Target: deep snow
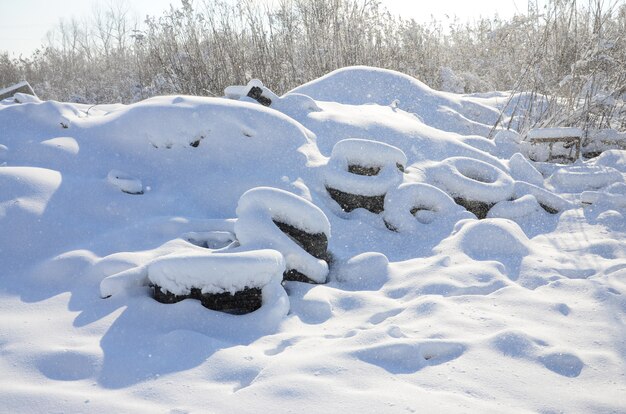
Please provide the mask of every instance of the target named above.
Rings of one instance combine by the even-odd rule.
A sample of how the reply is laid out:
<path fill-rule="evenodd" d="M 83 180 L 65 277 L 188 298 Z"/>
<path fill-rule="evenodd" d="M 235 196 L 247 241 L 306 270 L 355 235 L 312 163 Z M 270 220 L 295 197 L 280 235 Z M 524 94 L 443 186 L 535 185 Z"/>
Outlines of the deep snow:
<path fill-rule="evenodd" d="M 0 412 L 287 412 L 322 412 L 625 413 L 626 405 L 626 151 L 610 150 L 596 159 L 567 166 L 530 162 L 519 153 L 521 136 L 504 132 L 485 139 L 507 94 L 460 95 L 438 92 L 405 75 L 380 69 L 358 67 L 339 70 L 280 97 L 263 88 L 273 105 L 267 108 L 246 97 L 242 86 L 228 89 L 228 99 L 181 96 L 157 97 L 132 105 L 83 105 L 24 98 L 0 104 Z M 385 211 L 379 215 L 360 209 L 345 213 L 326 191 L 327 178 L 340 179 L 347 161 L 373 162 L 377 152 L 393 179 L 386 183 Z M 235 290 L 246 284 L 263 286 L 263 306 L 252 314 L 234 315 L 208 310 L 194 300 L 162 305 L 149 296 L 150 268 L 157 281 L 185 291 L 190 283 L 206 283 L 209 290 Z M 328 237 L 330 264 L 306 255 L 293 240 L 274 233 L 273 219 Z M 277 283 L 277 274 L 289 264 L 329 280 L 327 284 Z M 452 200 L 461 195 L 474 195 L 493 205 L 485 220 L 478 220 Z M 379 141 L 385 144 L 362 153 L 349 138 Z M 364 192 L 360 176 L 343 180 L 344 189 Z M 404 173 L 389 166 L 398 161 L 405 162 Z M 202 274 L 213 265 L 213 276 Z"/>

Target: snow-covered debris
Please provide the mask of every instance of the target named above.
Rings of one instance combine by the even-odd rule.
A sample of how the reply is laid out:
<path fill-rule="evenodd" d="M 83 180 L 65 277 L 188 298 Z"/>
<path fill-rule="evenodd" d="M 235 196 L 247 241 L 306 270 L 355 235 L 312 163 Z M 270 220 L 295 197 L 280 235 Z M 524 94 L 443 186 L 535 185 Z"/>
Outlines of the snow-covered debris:
<path fill-rule="evenodd" d="M 240 100 L 238 99 L 247 98 L 256 101 L 264 106 L 270 106 L 279 98 L 272 91 L 265 87 L 261 81 L 257 79 L 251 79 L 246 86 L 236 85 L 225 88 L 224 93 L 226 98 Z"/>
<path fill-rule="evenodd" d="M 497 203 L 490 209 L 487 215 L 487 218 L 500 218 L 509 219 L 515 221 L 515 219 L 523 217 L 542 211 L 542 208 L 535 197 L 532 195 L 528 194 L 513 200 L 504 200 Z"/>
<path fill-rule="evenodd" d="M 594 131 L 588 135 L 587 139 L 583 142 L 583 154 L 586 156 L 594 156 L 610 150 L 626 150 L 626 132 L 621 132 L 614 129 L 603 129 L 598 131 Z"/>
<path fill-rule="evenodd" d="M 312 94 L 279 96 L 268 109 L 245 95 L 238 100 L 177 96 L 153 98 L 133 105 L 91 105 L 5 100 L 0 105 L 0 260 L 0 399 L 6 412 L 36 411 L 40 407 L 56 407 L 58 411 L 125 412 L 232 410 L 337 411 L 338 404 L 355 411 L 502 412 L 505 405 L 524 412 L 621 412 L 626 386 L 621 361 L 623 298 L 626 294 L 626 212 L 620 203 L 626 189 L 623 152 L 609 151 L 581 166 L 612 167 L 622 175 L 595 193 L 569 192 L 552 179 L 540 181 L 532 165 L 546 178 L 570 167 L 555 163 L 527 163 L 517 155 L 502 156 L 495 141 L 461 133 L 489 131 L 509 93 L 495 92 L 463 97 L 429 90 L 411 78 L 381 70 L 351 68 L 308 85 Z M 378 215 L 361 209 L 345 214 L 329 197 L 322 178 L 335 143 L 354 136 L 398 147 L 407 158 L 401 180 L 387 191 L 388 200 L 401 200 Z M 203 294 L 196 286 L 178 296 L 150 285 L 150 265 L 171 259 L 169 277 L 184 276 L 190 281 L 219 280 L 222 288 L 230 289 L 228 266 L 219 266 L 225 272 L 205 274 L 207 261 L 225 255 L 244 280 L 239 254 L 268 249 L 284 261 L 310 265 L 328 284 L 280 283 L 281 269 L 265 287 Z M 461 207 L 443 215 L 452 196 L 425 189 L 436 183 L 429 172 L 451 156 L 480 161 L 514 176 L 513 193 L 490 207 L 488 215 L 510 217 L 476 220 Z M 237 204 L 243 193 L 260 186 L 288 191 L 299 208 L 287 208 L 277 194 L 247 200 L 253 224 L 238 234 Z M 142 180 L 144 196 L 127 196 L 104 179 L 113 168 Z M 262 307 L 245 315 L 211 311 L 204 306 L 237 296 Z M 241 246 L 244 232 L 261 237 L 267 227 L 291 250 L 279 251 L 274 238 Z M 390 231 L 384 223 L 397 207 L 408 230 Z M 318 101 L 315 93 L 337 96 L 335 101 Z M 261 200 L 280 199 L 278 211 Z M 513 107 L 531 95 L 520 94 Z M 588 391 L 572 394 L 572 387 Z"/>
<path fill-rule="evenodd" d="M 509 170 L 512 178 L 518 181 L 523 181 L 538 186 L 543 186 L 544 178 L 542 174 L 535 168 L 533 164 L 520 153 L 516 153 L 509 159 Z"/>
<path fill-rule="evenodd" d="M 509 198 L 513 194 L 514 182 L 510 176 L 502 170 L 485 162 L 465 157 L 451 157 L 435 165 L 428 170 L 428 174 L 434 184 L 441 188 L 449 194 L 459 203 L 475 214 L 480 218 L 484 218 L 491 205 L 498 202 Z"/>
<path fill-rule="evenodd" d="M 0 101 L 9 98 L 13 97 L 17 94 L 26 94 L 37 97 L 36 96 L 30 84 L 26 81 L 22 81 L 18 83 L 5 88 L 0 89 Z"/>
<path fill-rule="evenodd" d="M 591 190 L 603 188 L 615 182 L 624 180 L 622 174 L 617 170 L 611 167 L 607 167 L 599 165 L 587 165 L 575 165 L 562 168 L 556 171 L 549 179 L 552 185 L 556 186 L 563 191 L 570 192 L 580 192 L 586 190 Z"/>
<path fill-rule="evenodd" d="M 463 208 L 455 203 L 451 197 L 440 189 L 425 183 L 405 183 L 387 193 L 384 206 L 384 220 L 388 227 L 396 231 L 405 232 L 418 231 L 423 224 L 440 224 L 441 220 L 445 218 L 450 219 L 453 214 L 459 218 Z"/>
<path fill-rule="evenodd" d="M 241 196 L 237 208 L 238 219 L 235 225 L 235 233 L 241 245 L 246 248 L 268 248 L 277 250 L 284 255 L 288 272 L 293 270 L 317 283 L 325 283 L 328 273 L 328 263 L 321 257 L 325 252 L 330 234 L 330 224 L 325 214 L 316 206 L 309 201 L 292 193 L 274 188 L 260 187 L 248 191 Z M 287 225 L 294 229 L 299 230 L 307 237 L 310 246 L 305 245 L 305 240 L 298 240 L 279 229 L 280 225 Z M 314 256 L 310 250 L 324 250 Z M 316 245 L 320 244 L 324 245 L 322 249 Z"/>
<path fill-rule="evenodd" d="M 562 197 L 550 191 L 532 184 L 522 181 L 516 181 L 514 184 L 514 190 L 513 194 L 515 198 L 521 198 L 527 195 L 532 195 L 547 212 L 554 214 L 573 208 L 573 204 Z"/>
<path fill-rule="evenodd" d="M 593 165 L 599 166 L 610 167 L 615 169 L 623 173 L 626 173 L 626 150 L 609 150 L 604 152 L 592 161 Z"/>
<path fill-rule="evenodd" d="M 365 208 L 376 213 L 382 211 L 382 200 L 389 189 L 394 188 L 402 182 L 403 174 L 407 161 L 406 155 L 399 149 L 381 142 L 355 138 L 340 141 L 334 147 L 329 161 L 323 172 L 323 178 L 324 184 L 330 194 L 340 205 L 344 211 L 351 211 L 357 208 Z M 371 200 L 377 197 L 381 200 Z"/>
<path fill-rule="evenodd" d="M 259 250 L 214 253 L 209 251 L 199 254 L 198 252 L 174 254 L 158 258 L 148 265 L 148 278 L 150 283 L 158 285 L 161 289 L 176 295 L 187 295 L 193 288 L 198 289 L 203 293 L 222 293 L 227 292 L 233 294 L 246 288 L 262 288 L 270 283 L 280 283 L 285 269 L 285 263 L 281 254 L 274 250 Z"/>
<path fill-rule="evenodd" d="M 615 194 L 607 192 L 591 191 L 585 191 L 581 193 L 581 202 L 584 204 L 593 204 L 604 203 L 617 208 L 626 208 L 626 194 Z"/>

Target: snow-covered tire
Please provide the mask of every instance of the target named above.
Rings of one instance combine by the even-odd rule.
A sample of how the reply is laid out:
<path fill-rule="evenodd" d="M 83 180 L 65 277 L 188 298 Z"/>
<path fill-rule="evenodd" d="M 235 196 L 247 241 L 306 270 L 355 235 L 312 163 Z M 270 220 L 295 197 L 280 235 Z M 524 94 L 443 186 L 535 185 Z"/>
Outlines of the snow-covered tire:
<path fill-rule="evenodd" d="M 160 303 L 170 304 L 179 302 L 185 299 L 195 299 L 200 301 L 203 306 L 209 309 L 219 311 L 235 314 L 243 314 L 252 312 L 258 309 L 262 306 L 262 289 L 258 288 L 246 288 L 233 294 L 228 292 L 218 293 L 202 293 L 198 288 L 193 288 L 189 294 L 183 295 L 176 295 L 169 292 L 156 284 L 151 284 L 153 298 Z"/>
<path fill-rule="evenodd" d="M 325 283 L 328 273 L 328 240 L 330 236 L 330 224 L 326 216 L 318 207 L 301 197 L 283 190 L 266 187 L 258 187 L 248 191 L 241 196 L 237 209 L 238 219 L 235 224 L 235 233 L 242 247 L 263 248 L 270 248 L 281 252 L 285 258 L 287 268 L 284 275 L 284 280 L 294 280 L 315 283 Z"/>
<path fill-rule="evenodd" d="M 622 173 L 614 168 L 598 165 L 588 165 L 577 165 L 564 167 L 557 170 L 550 178 L 551 183 L 559 189 L 572 192 L 581 192 L 587 190 L 595 190 L 600 189 L 616 182 L 623 182 L 624 180 Z"/>
<path fill-rule="evenodd" d="M 380 142 L 355 138 L 339 141 L 333 148 L 330 159 L 323 173 L 324 184 L 329 194 L 341 207 L 344 211 L 349 212 L 358 208 L 364 208 L 377 214 L 384 210 L 384 196 L 390 188 L 394 188 L 402 182 L 404 170 L 407 162 L 407 158 L 403 151 L 393 146 Z"/>
<path fill-rule="evenodd" d="M 486 217 L 488 210 L 497 202 L 511 198 L 514 187 L 514 181 L 507 173 L 492 165 L 482 161 L 465 157 L 452 157 L 444 160 L 429 170 L 429 174 L 435 184 L 453 197 L 456 203 L 461 205 L 481 219 Z"/>
<path fill-rule="evenodd" d="M 262 306 L 264 289 L 272 284 L 279 285 L 286 265 L 282 256 L 278 251 L 266 250 L 242 251 L 200 254 L 196 252 L 189 254 L 174 254 L 160 257 L 147 266 L 147 281 L 152 290 L 154 299 L 162 303 L 176 303 L 186 299 L 197 299 L 208 309 L 238 314 L 243 314 L 253 312 Z"/>
<path fill-rule="evenodd" d="M 460 208 L 449 195 L 438 188 L 428 184 L 422 183 L 407 183 L 399 186 L 398 188 L 390 190 L 385 197 L 384 210 L 384 220 L 387 227 L 393 231 L 404 232 L 410 232 L 418 230 L 421 224 L 428 224 L 436 220 L 439 216 L 450 214 Z"/>
<path fill-rule="evenodd" d="M 558 195 L 547 190 L 529 183 L 518 181 L 514 184 L 514 198 L 520 198 L 526 195 L 532 195 L 543 209 L 550 214 L 557 214 L 565 210 L 573 208 L 573 204 Z"/>

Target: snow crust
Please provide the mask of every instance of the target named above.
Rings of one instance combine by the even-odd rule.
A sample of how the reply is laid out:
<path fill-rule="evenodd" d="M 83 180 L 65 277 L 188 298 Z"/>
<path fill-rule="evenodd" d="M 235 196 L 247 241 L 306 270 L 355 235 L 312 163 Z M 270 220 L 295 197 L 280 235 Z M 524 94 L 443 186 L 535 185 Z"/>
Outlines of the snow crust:
<path fill-rule="evenodd" d="M 626 391 L 623 348 L 626 287 L 626 192 L 624 151 L 610 150 L 593 159 L 569 165 L 529 162 L 514 153 L 516 140 L 486 139 L 510 93 L 501 91 L 467 96 L 437 92 L 409 76 L 379 69 L 360 67 L 342 69 L 274 100 L 269 108 L 249 98 L 156 97 L 133 105 L 88 105 L 32 100 L 0 102 L 0 399 L 3 412 L 177 413 L 192 412 L 312 412 L 622 413 Z M 399 148 L 407 158 L 399 182 L 387 190 L 386 211 L 377 215 L 367 211 L 339 212 L 327 193 L 323 178 L 336 143 L 354 136 Z M 233 280 L 264 283 L 262 307 L 250 314 L 232 315 L 207 309 L 194 299 L 166 305 L 150 297 L 149 274 L 174 275 L 172 288 L 205 279 L 206 266 L 217 257 L 224 276 L 210 272 L 224 289 L 234 288 Z M 478 220 L 459 206 L 451 206 L 448 191 L 432 174 L 455 157 L 471 160 L 486 182 L 509 181 L 485 220 Z M 244 266 L 265 267 L 270 256 L 288 263 L 308 263 L 327 283 L 276 282 L 269 277 L 244 281 Z M 328 235 L 329 265 L 325 267 L 288 238 L 260 240 L 275 231 L 274 216 L 299 228 Z M 126 194 L 106 179 L 113 169 L 141 182 L 143 194 Z M 511 106 L 524 105 L 531 94 L 515 94 Z M 233 259 L 263 251 L 261 262 Z M 505 111 L 513 126 L 522 120 Z M 246 231 L 255 242 L 246 243 Z"/>

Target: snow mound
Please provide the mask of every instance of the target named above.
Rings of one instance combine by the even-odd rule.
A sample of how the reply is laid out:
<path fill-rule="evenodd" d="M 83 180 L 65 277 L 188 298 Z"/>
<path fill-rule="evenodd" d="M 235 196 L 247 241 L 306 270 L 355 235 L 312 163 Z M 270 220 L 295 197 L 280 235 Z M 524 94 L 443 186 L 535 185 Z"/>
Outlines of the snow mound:
<path fill-rule="evenodd" d="M 107 181 L 112 185 L 116 187 L 125 193 L 132 194 L 143 194 L 143 185 L 141 180 L 135 178 L 124 172 L 117 170 L 111 170 L 107 176 Z"/>
<path fill-rule="evenodd" d="M 508 198 L 513 194 L 514 182 L 504 171 L 488 163 L 474 159 L 463 157 L 451 157 L 433 166 L 428 172 L 434 183 L 455 198 L 459 197 L 468 200 L 475 200 L 490 203 L 494 203 Z"/>
<path fill-rule="evenodd" d="M 459 212 L 463 210 L 450 196 L 438 188 L 425 183 L 406 183 L 401 185 L 396 189 L 389 191 L 385 197 L 384 212 L 384 219 L 389 227 L 401 232 L 409 232 L 419 230 L 421 225 L 435 223 L 445 217 Z"/>
<path fill-rule="evenodd" d="M 265 249 L 253 251 L 214 253 L 208 252 L 203 254 L 193 253 L 174 254 L 158 258 L 148 265 L 148 278 L 150 282 L 175 295 L 184 295 L 189 294 L 192 288 L 200 289 L 202 293 L 219 293 L 228 292 L 233 294 L 246 288 L 262 288 L 271 283 L 280 283 L 285 269 L 285 263 L 281 254 L 274 250 Z"/>
<path fill-rule="evenodd" d="M 402 174 L 407 162 L 406 156 L 399 148 L 380 142 L 356 138 L 339 141 L 334 147 L 329 162 L 324 170 L 323 177 L 326 187 L 347 193 L 368 196 L 375 196 L 384 195 L 389 189 L 398 185 L 402 180 Z M 353 171 L 358 168 L 364 171 Z"/>
<path fill-rule="evenodd" d="M 78 154 L 80 149 L 79 145 L 75 139 L 71 137 L 59 137 L 50 139 L 41 142 L 41 145 L 46 146 L 52 148 L 58 149 L 69 154 L 74 155 Z"/>
<path fill-rule="evenodd" d="M 479 221 L 471 220 L 463 220 L 458 223 L 453 234 L 447 239 L 441 242 L 434 251 L 445 254 L 463 253 L 476 261 L 497 261 L 506 266 L 513 276 L 517 273 L 522 258 L 531 252 L 530 241 L 518 224 L 510 220 L 499 218 L 492 218 Z"/>
<path fill-rule="evenodd" d="M 607 167 L 599 165 L 588 165 L 577 165 L 560 168 L 550 177 L 550 182 L 556 187 L 562 190 L 572 192 L 580 192 L 586 190 L 600 189 L 616 182 L 624 181 L 622 174 L 617 170 L 611 167 Z"/>
<path fill-rule="evenodd" d="M 416 114 L 428 125 L 443 130 L 468 135 L 472 134 L 487 136 L 498 115 L 498 111 L 483 104 L 477 99 L 451 93 L 436 91 L 416 79 L 404 74 L 390 70 L 361 66 L 355 66 L 336 70 L 322 77 L 294 89 L 290 93 L 299 93 L 309 96 L 318 101 L 328 101 L 351 105 L 361 105 L 368 104 L 389 105 L 395 101 L 399 102 L 396 106 L 407 112 Z"/>
<path fill-rule="evenodd" d="M 377 289 L 388 280 L 388 270 L 389 260 L 384 254 L 376 252 L 367 252 L 355 256 L 343 263 L 337 271 L 337 279 L 342 283 L 352 287 L 357 287 L 361 289 Z"/>
<path fill-rule="evenodd" d="M 242 246 L 248 248 L 268 248 L 277 250 L 284 255 L 286 264 L 288 270 L 293 269 L 303 274 L 316 282 L 321 283 L 325 282 L 328 274 L 328 264 L 324 260 L 314 257 L 292 238 L 279 229 L 276 222 L 286 224 L 312 235 L 323 234 L 327 240 L 330 236 L 330 224 L 325 214 L 315 205 L 301 197 L 283 190 L 265 187 L 260 187 L 248 191 L 241 196 L 237 208 L 238 219 L 235 225 L 235 233 Z"/>

